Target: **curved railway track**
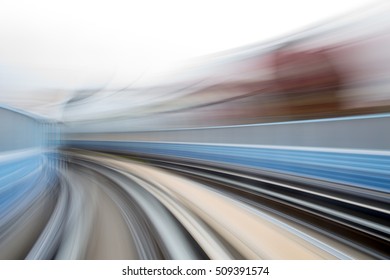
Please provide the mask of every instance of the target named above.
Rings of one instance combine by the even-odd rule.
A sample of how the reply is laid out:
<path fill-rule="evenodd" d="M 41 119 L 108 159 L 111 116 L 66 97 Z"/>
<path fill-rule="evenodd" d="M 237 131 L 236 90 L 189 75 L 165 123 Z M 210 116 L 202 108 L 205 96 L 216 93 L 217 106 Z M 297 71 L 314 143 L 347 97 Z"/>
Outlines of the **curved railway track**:
<path fill-rule="evenodd" d="M 35 187 L 37 196 L 30 195 L 28 202 L 14 219 L 14 226 L 3 232 L 0 241 L 2 259 L 247 259 L 389 259 L 388 194 L 372 190 L 340 185 L 324 181 L 265 173 L 254 170 L 208 165 L 204 163 L 158 157 L 131 158 L 127 155 L 120 155 L 76 149 L 66 149 L 59 152 L 56 168 L 57 179 L 42 187 Z M 1 219 L 1 227 L 6 228 L 6 221 Z"/>

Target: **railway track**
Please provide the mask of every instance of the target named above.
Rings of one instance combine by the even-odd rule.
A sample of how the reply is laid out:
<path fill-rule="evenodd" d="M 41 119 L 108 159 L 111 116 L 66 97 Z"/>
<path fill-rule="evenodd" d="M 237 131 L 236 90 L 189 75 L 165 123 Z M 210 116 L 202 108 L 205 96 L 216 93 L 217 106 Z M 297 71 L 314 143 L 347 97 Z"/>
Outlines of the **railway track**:
<path fill-rule="evenodd" d="M 58 164 L 42 168 L 32 192 L 14 210 L 14 215 L 4 217 L 14 224 L 6 230 L 7 224 L 5 219 L 1 219 L 2 233 L 0 241 L 2 259 L 210 259 L 389 259 L 388 198 L 385 193 L 301 177 L 293 177 L 281 174 L 273 174 L 256 170 L 235 168 L 164 157 L 137 157 L 77 149 L 65 149 L 56 155 Z M 28 180 L 28 176 L 20 180 Z"/>

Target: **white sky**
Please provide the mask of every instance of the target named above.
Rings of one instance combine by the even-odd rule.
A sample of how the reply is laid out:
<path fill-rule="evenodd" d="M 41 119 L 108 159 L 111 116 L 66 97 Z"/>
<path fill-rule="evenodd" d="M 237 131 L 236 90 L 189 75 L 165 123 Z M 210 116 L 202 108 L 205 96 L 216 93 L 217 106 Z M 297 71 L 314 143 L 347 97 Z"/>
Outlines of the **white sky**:
<path fill-rule="evenodd" d="M 262 0 L 215 1 L 211 0 L 182 1 L 158 0 L 123 1 L 117 0 L 98 1 L 68 0 L 62 1 L 46 0 L 0 0 L 0 88 L 25 87 L 29 88 L 50 87 L 73 89 L 80 87 L 106 85 L 113 87 L 127 85 L 136 79 L 140 85 L 153 80 L 154 76 L 161 72 L 172 69 L 177 62 L 194 57 L 269 39 L 291 32 L 333 16 L 344 13 L 376 1 L 370 0 Z"/>

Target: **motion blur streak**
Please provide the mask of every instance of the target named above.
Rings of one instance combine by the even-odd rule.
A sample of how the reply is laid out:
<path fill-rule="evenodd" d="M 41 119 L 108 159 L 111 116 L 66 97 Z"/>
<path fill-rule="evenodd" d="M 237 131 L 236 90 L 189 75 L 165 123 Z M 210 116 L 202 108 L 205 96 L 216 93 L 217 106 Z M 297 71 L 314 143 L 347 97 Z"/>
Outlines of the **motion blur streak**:
<path fill-rule="evenodd" d="M 35 104 L 29 113 L 7 106 L 0 106 L 0 259 L 324 259 L 390 259 L 390 24 L 390 5 L 386 3 L 262 44 L 256 44 L 195 60 L 159 84 L 139 86 L 136 82 L 124 87 L 82 88 L 73 91 L 62 89 L 48 111 L 58 110 L 54 118 L 44 118 L 33 114 L 39 106 Z M 28 102 L 19 102 L 28 110 Z"/>
<path fill-rule="evenodd" d="M 324 258 L 331 258 L 332 256 L 327 254 L 308 244 L 304 244 L 304 240 L 296 242 L 297 236 L 292 235 L 283 228 L 279 228 L 266 220 L 264 216 L 260 219 L 261 215 L 256 215 L 256 210 L 237 201 L 233 201 L 220 193 L 211 190 L 204 185 L 190 181 L 160 170 L 145 166 L 133 164 L 130 162 L 123 163 L 113 160 L 104 160 L 104 158 L 100 160 L 102 164 L 112 167 L 120 168 L 150 182 L 156 182 L 155 185 L 159 192 L 169 193 L 175 204 L 180 204 L 184 205 L 201 219 L 227 242 L 244 258 L 253 259 L 263 258 L 270 259 L 301 259 Z M 262 232 L 262 237 L 259 241 L 257 234 Z M 232 216 L 236 219 L 234 221 L 230 220 Z M 332 252 L 337 250 L 327 249 Z"/>

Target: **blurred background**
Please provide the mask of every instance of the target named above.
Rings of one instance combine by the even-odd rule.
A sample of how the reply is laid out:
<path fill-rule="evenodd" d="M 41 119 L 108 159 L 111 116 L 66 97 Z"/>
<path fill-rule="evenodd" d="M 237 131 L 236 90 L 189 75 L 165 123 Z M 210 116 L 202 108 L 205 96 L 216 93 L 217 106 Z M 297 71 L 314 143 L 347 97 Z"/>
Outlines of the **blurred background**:
<path fill-rule="evenodd" d="M 386 1 L 363 0 L 353 1 L 179 1 L 12 1 L 0 0 L 0 259 L 388 259 L 390 255 L 390 4 Z"/>

